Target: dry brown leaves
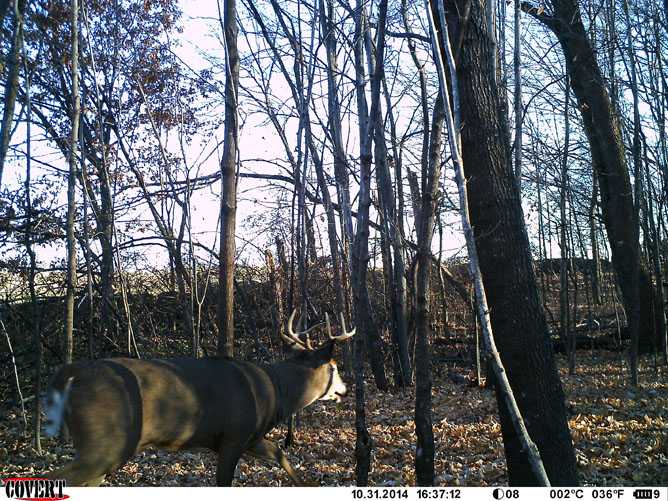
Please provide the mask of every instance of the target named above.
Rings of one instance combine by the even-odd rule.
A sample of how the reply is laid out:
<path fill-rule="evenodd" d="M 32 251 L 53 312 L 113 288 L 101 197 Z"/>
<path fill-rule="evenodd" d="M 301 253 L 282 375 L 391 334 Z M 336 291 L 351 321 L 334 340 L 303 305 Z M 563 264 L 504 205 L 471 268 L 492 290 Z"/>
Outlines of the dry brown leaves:
<path fill-rule="evenodd" d="M 653 359 L 643 359 L 640 388 L 632 389 L 627 385 L 628 373 L 619 353 L 579 352 L 577 375 L 569 376 L 563 368 L 561 373 L 571 414 L 570 422 L 583 484 L 589 485 L 668 485 L 668 368 L 654 366 Z M 493 392 L 453 382 L 437 375 L 434 382 L 433 399 L 433 422 L 437 450 L 435 464 L 438 485 L 473 486 L 502 485 L 507 482 L 501 437 Z M 300 426 L 295 436 L 296 445 L 286 450 L 291 462 L 309 480 L 319 485 L 354 485 L 354 397 L 340 404 L 316 403 L 302 413 Z M 367 421 L 374 443 L 371 485 L 415 485 L 414 465 L 415 438 L 413 422 L 414 396 L 411 390 L 395 393 L 380 393 L 367 384 Z M 215 454 L 203 451 L 185 451 L 174 453 L 149 449 L 139 454 L 122 468 L 108 476 L 105 485 L 201 486 L 215 484 Z M 14 475 L 27 476 L 42 473 L 66 462 L 72 457 L 73 449 L 54 440 L 44 440 L 45 455 L 38 456 L 20 434 L 18 408 L 0 418 L 0 478 Z M 273 486 L 290 485 L 287 475 L 279 468 L 256 461 L 241 459 L 234 485 Z M 285 427 L 273 431 L 270 438 L 280 442 L 285 434 Z"/>

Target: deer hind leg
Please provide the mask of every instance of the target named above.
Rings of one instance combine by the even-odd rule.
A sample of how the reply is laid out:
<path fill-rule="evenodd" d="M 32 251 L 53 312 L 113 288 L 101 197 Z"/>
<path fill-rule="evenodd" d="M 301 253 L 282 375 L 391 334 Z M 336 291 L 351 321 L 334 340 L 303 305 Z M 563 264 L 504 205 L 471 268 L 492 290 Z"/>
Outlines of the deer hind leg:
<path fill-rule="evenodd" d="M 117 423 L 108 423 L 101 420 L 104 428 L 98 427 L 99 423 L 89 420 L 79 419 L 72 435 L 76 455 L 73 461 L 62 468 L 50 473 L 47 477 L 55 479 L 65 479 L 68 486 L 96 486 L 100 484 L 108 473 L 124 464 L 133 454 L 137 447 L 137 441 L 135 437 L 123 432 Z"/>
<path fill-rule="evenodd" d="M 56 479 L 65 479 L 67 486 L 98 486 L 104 479 L 106 474 L 112 469 L 113 465 L 95 460 L 90 460 L 78 457 L 72 462 L 57 470 L 52 471 L 46 475 L 47 478 Z"/>
<path fill-rule="evenodd" d="M 296 486 L 303 486 L 308 485 L 302 481 L 299 475 L 289 462 L 283 451 L 274 443 L 266 439 L 262 439 L 248 449 L 248 454 L 258 458 L 271 461 L 279 465 L 284 469 Z"/>
<path fill-rule="evenodd" d="M 86 485 L 89 487 L 96 487 L 98 486 L 105 480 L 106 474 L 104 474 L 100 476 L 87 482 Z"/>

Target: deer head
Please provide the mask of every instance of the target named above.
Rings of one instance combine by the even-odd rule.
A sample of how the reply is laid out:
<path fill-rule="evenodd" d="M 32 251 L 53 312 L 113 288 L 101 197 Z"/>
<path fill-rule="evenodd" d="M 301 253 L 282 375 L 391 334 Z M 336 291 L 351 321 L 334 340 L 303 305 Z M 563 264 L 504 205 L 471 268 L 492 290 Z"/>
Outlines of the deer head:
<path fill-rule="evenodd" d="M 347 330 L 343 314 L 340 315 L 341 323 L 341 333 L 333 336 L 329 315 L 325 312 L 325 323 L 328 340 L 322 347 L 314 348 L 311 341 L 310 333 L 323 325 L 321 323 L 301 332 L 295 332 L 293 325 L 296 313 L 296 309 L 292 311 L 287 324 L 287 334 L 282 334 L 283 339 L 296 355 L 284 362 L 287 366 L 298 365 L 312 369 L 305 379 L 310 382 L 311 390 L 306 392 L 308 396 L 306 406 L 316 400 L 334 400 L 338 402 L 347 394 L 347 388 L 340 376 L 337 365 L 333 357 L 335 344 L 350 338 L 355 335 L 357 329 Z M 296 377 L 305 376 L 297 372 Z M 311 397 L 320 394 L 314 398 Z"/>

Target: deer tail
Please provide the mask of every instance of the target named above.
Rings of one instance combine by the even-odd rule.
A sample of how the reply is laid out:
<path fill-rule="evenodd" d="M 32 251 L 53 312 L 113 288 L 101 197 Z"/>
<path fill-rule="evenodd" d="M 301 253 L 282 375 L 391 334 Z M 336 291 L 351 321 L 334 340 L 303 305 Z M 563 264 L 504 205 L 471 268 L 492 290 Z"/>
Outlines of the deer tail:
<path fill-rule="evenodd" d="M 75 367 L 71 365 L 63 368 L 56 376 L 48 388 L 44 403 L 44 411 L 46 415 L 43 428 L 46 435 L 52 437 L 57 436 L 64 422 L 64 416 L 72 385 L 75 378 L 74 371 Z"/>

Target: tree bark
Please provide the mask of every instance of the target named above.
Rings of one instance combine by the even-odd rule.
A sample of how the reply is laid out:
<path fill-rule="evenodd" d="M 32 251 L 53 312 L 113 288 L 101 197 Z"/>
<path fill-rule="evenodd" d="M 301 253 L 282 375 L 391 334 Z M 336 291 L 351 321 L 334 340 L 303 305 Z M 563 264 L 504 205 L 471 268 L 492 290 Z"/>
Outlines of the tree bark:
<path fill-rule="evenodd" d="M 521 196 L 522 172 L 522 119 L 523 115 L 522 96 L 521 63 L 521 0 L 514 0 L 514 55 L 513 59 L 514 71 L 514 101 L 515 123 L 515 138 L 514 145 L 515 173 L 520 190 Z"/>
<path fill-rule="evenodd" d="M 115 323 L 113 313 L 114 308 L 113 285 L 114 270 L 113 247 L 114 207 L 109 180 L 107 159 L 105 153 L 100 161 L 96 162 L 100 189 L 100 209 L 97 225 L 101 251 L 100 284 L 101 303 L 100 308 L 100 326 L 102 330 L 102 337 L 110 332 L 115 333 Z M 102 150 L 107 145 L 101 145 Z"/>
<path fill-rule="evenodd" d="M 591 151 L 593 167 L 598 176 L 603 217 L 612 254 L 612 259 L 628 320 L 628 327 L 634 346 L 638 339 L 650 340 L 654 330 L 654 322 L 650 302 L 642 299 L 653 297 L 652 286 L 646 271 L 641 268 L 639 259 L 638 228 L 633 200 L 633 190 L 631 185 L 617 112 L 612 104 L 594 51 L 584 27 L 579 6 L 575 0 L 551 0 L 553 15 L 548 15 L 527 4 L 524 9 L 555 33 L 563 50 L 572 88 L 576 97 Z"/>
<path fill-rule="evenodd" d="M 239 73 L 239 59 L 237 47 L 237 36 L 238 32 L 237 21 L 236 0 L 225 0 L 223 25 L 226 50 L 225 115 L 224 149 L 220 167 L 222 187 L 219 271 L 219 294 L 217 308 L 217 318 L 219 333 L 217 350 L 219 355 L 232 357 L 234 353 L 234 277 L 236 206 L 236 163 L 238 143 L 238 118 L 237 114 Z"/>
<path fill-rule="evenodd" d="M 343 256 L 347 259 L 349 255 L 349 247 L 353 234 L 348 167 L 341 126 L 341 110 L 337 77 L 338 72 L 336 34 L 334 22 L 334 9 L 332 0 L 320 0 L 321 16 L 323 27 L 324 44 L 327 56 L 327 63 L 326 67 L 328 87 L 328 124 L 332 140 L 334 159 L 334 169 L 338 195 L 342 212 L 342 238 Z"/>
<path fill-rule="evenodd" d="M 525 423 L 512 390 L 498 352 L 492 330 L 487 300 L 480 269 L 476 243 L 472 228 L 468 203 L 468 193 L 463 160 L 461 153 L 461 111 L 458 80 L 455 62 L 449 38 L 444 9 L 442 3 L 438 7 L 441 30 L 441 40 L 437 36 L 432 16 L 430 19 L 430 25 L 435 56 L 438 71 L 441 94 L 445 97 L 445 112 L 450 150 L 453 161 L 459 197 L 459 209 L 469 257 L 469 268 L 474 284 L 477 310 L 494 373 L 498 393 L 502 394 L 514 427 L 525 451 L 527 451 L 528 459 L 539 484 L 545 486 L 551 486 L 538 450 L 528 433 Z M 449 69 L 450 91 L 448 91 L 448 80 L 446 76 L 444 58 Z M 488 31 L 493 26 L 487 21 Z M 492 66 L 492 74 L 496 73 Z"/>
<path fill-rule="evenodd" d="M 16 0 L 14 7 L 14 17 L 12 41 L 9 54 L 7 60 L 7 80 L 5 84 L 5 92 L 3 102 L 3 112 L 2 121 L 0 125 L 0 188 L 2 185 L 2 177 L 7 153 L 9 148 L 9 144 L 12 127 L 19 80 L 20 62 L 23 40 L 23 19 L 25 11 L 26 0 Z M 3 10 L 6 10 L 7 5 L 3 5 Z"/>
<path fill-rule="evenodd" d="M 35 281 L 37 264 L 35 252 L 33 246 L 32 200 L 31 193 L 32 186 L 31 127 L 32 114 L 31 91 L 31 84 L 25 56 L 25 47 L 21 41 L 23 49 L 23 66 L 25 77 L 26 137 L 26 174 L 24 183 L 25 195 L 25 204 L 24 208 L 26 221 L 25 237 L 24 241 L 30 264 L 28 275 L 28 286 L 30 298 L 30 314 L 29 323 L 34 352 L 34 374 L 33 389 L 34 395 L 41 395 L 42 377 L 42 351 L 41 334 Z M 35 398 L 33 404 L 33 446 L 38 453 L 42 453 L 41 442 L 41 398 Z"/>
<path fill-rule="evenodd" d="M 402 251 L 401 236 L 398 229 L 396 206 L 388 160 L 388 156 L 383 115 L 381 111 L 380 96 L 381 86 L 385 79 L 384 63 L 385 45 L 385 19 L 387 15 L 382 3 L 379 10 L 378 29 L 376 37 L 375 58 L 369 58 L 374 63 L 371 82 L 372 102 L 372 113 L 374 109 L 373 101 L 378 97 L 378 101 L 375 119 L 371 125 L 374 130 L 374 157 L 379 199 L 380 203 L 383 258 L 383 264 L 387 278 L 390 299 L 389 304 L 392 320 L 393 358 L 395 368 L 394 381 L 399 388 L 410 384 L 410 362 L 408 354 L 407 331 L 404 279 L 405 266 Z M 395 251 L 393 256 L 389 246 Z M 397 179 L 397 184 L 402 180 Z"/>
<path fill-rule="evenodd" d="M 271 315 L 273 327 L 275 334 L 270 337 L 270 345 L 274 345 L 274 339 L 277 340 L 279 347 L 285 345 L 281 341 L 285 332 L 284 323 L 284 311 L 283 292 L 284 290 L 282 270 L 277 270 L 275 261 L 271 252 L 268 248 L 265 252 L 265 261 L 269 275 L 269 280 L 273 298 L 273 305 Z M 273 350 L 279 353 L 283 350 Z"/>
<path fill-rule="evenodd" d="M 417 222 L 417 266 L 415 336 L 415 375 L 416 379 L 415 420 L 417 443 L 415 461 L 417 484 L 423 486 L 434 485 L 434 456 L 435 452 L 433 431 L 431 394 L 432 388 L 430 346 L 430 310 L 429 297 L 431 266 L 431 244 L 439 198 L 438 192 L 441 169 L 441 152 L 443 140 L 443 130 L 444 118 L 443 97 L 440 93 L 435 102 L 430 135 L 429 156 L 428 165 L 423 165 L 427 182 L 426 189 L 422 194 L 420 218 Z"/>
<path fill-rule="evenodd" d="M 342 249 L 349 249 L 349 239 L 352 235 L 352 218 L 348 219 L 351 210 L 350 201 L 348 170 L 341 129 L 340 107 L 336 74 L 337 70 L 336 57 L 336 36 L 332 19 L 334 14 L 332 1 L 328 0 L 325 7 L 325 0 L 320 0 L 320 12 L 323 36 L 327 55 L 328 109 L 328 124 L 334 152 L 334 168 L 339 200 L 343 210 Z M 320 161 L 315 166 L 326 215 L 329 244 L 330 250 L 337 311 L 346 314 L 345 288 L 343 282 L 344 269 L 348 268 L 348 255 L 346 251 L 340 252 L 337 236 L 337 229 L 335 213 L 332 204 L 328 185 L 325 178 L 323 165 Z"/>
<path fill-rule="evenodd" d="M 357 87 L 356 91 L 360 132 L 360 185 L 356 231 L 352 253 L 351 276 L 357 324 L 366 337 L 366 346 L 376 386 L 382 391 L 387 390 L 388 386 L 384 365 L 383 345 L 381 337 L 374 319 L 366 282 L 369 257 L 368 243 L 369 235 L 369 213 L 371 202 L 371 166 L 373 161 L 372 148 L 376 122 L 380 113 L 380 80 L 377 74 L 371 75 L 371 109 L 368 111 L 364 89 L 364 69 L 363 34 L 368 28 L 364 6 L 359 3 L 355 23 L 360 35 L 360 41 L 355 47 L 355 70 L 357 78 Z M 383 24 L 387 11 L 387 0 L 382 0 L 379 10 L 379 25 Z"/>
<path fill-rule="evenodd" d="M 568 274 L 569 270 L 571 249 L 567 239 L 569 222 L 567 215 L 568 185 L 569 185 L 568 174 L 570 139 L 570 88 L 566 87 L 564 111 L 564 147 L 561 162 L 560 185 L 560 198 L 559 202 L 560 214 L 559 238 L 560 254 L 560 289 L 559 294 L 560 316 L 560 335 L 561 341 L 567 352 L 569 361 L 575 356 L 571 346 L 570 341 L 576 333 L 570 332 L 570 310 L 569 279 Z M 578 304 L 574 300 L 574 305 Z"/>
<path fill-rule="evenodd" d="M 597 305 L 602 305 L 601 286 L 601 276 L 602 278 L 598 239 L 597 209 L 598 193 L 598 181 L 597 174 L 592 171 L 592 192 L 589 209 L 589 219 L 590 241 L 592 252 L 592 260 L 590 272 L 591 274 L 591 285 L 593 302 Z"/>
<path fill-rule="evenodd" d="M 363 32 L 366 21 L 363 0 L 357 0 L 354 12 L 355 30 L 354 59 L 356 79 L 356 92 L 360 145 L 360 184 L 357 219 L 357 226 L 351 254 L 351 284 L 352 288 L 355 324 L 360 333 L 367 337 L 372 329 L 376 328 L 371 315 L 366 279 L 368 262 L 369 212 L 371 201 L 370 187 L 371 179 L 371 166 L 370 125 L 365 90 L 364 52 L 363 45 Z M 366 423 L 365 404 L 364 362 L 363 357 L 365 347 L 370 344 L 361 336 L 357 336 L 354 346 L 353 365 L 355 376 L 355 416 L 356 438 L 355 454 L 356 462 L 356 485 L 361 486 L 368 485 L 368 477 L 371 467 L 371 456 L 373 445 Z M 377 377 L 376 384 L 383 383 Z"/>
<path fill-rule="evenodd" d="M 64 343 L 65 363 L 71 363 L 73 354 L 74 301 L 77 283 L 77 264 L 75 231 L 76 199 L 78 137 L 79 129 L 80 107 L 78 58 L 79 54 L 78 39 L 78 0 L 71 0 L 71 77 L 72 99 L 71 126 L 69 157 L 69 168 L 67 196 L 68 200 L 67 219 L 67 279 L 65 325 L 64 330 Z"/>
<path fill-rule="evenodd" d="M 536 283 L 518 188 L 510 159 L 508 124 L 501 116 L 501 98 L 494 73 L 493 61 L 496 56 L 484 17 L 480 0 L 471 0 L 468 21 L 458 18 L 456 12 L 466 12 L 463 1 L 447 0 L 448 22 L 461 45 L 456 47 L 462 123 L 462 153 L 467 170 L 471 219 L 477 243 L 480 266 L 491 312 L 491 322 L 502 360 L 529 434 L 537 445 L 552 485 L 574 485 L 578 483 L 574 450 L 569 431 L 563 392 Z M 497 393 L 510 485 L 541 485 L 531 467 L 501 393 L 497 387 Z"/>

